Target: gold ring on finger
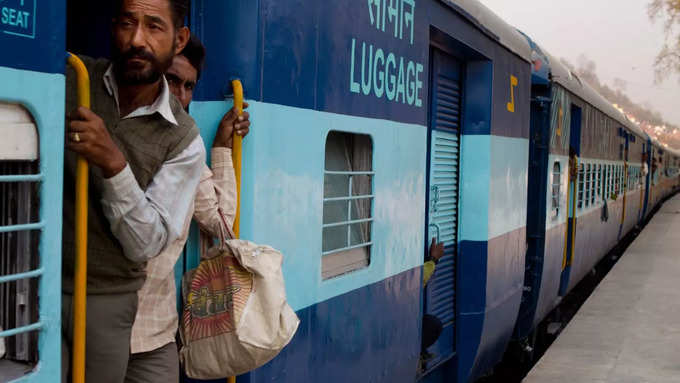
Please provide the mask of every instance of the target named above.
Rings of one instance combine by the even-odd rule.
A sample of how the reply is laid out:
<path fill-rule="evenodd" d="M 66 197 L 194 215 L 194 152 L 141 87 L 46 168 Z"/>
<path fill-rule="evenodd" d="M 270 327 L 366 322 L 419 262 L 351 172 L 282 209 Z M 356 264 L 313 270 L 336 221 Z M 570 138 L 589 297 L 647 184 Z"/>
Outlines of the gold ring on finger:
<path fill-rule="evenodd" d="M 78 131 L 77 133 L 76 131 L 73 135 L 73 140 L 78 143 L 81 141 L 80 138 Z"/>

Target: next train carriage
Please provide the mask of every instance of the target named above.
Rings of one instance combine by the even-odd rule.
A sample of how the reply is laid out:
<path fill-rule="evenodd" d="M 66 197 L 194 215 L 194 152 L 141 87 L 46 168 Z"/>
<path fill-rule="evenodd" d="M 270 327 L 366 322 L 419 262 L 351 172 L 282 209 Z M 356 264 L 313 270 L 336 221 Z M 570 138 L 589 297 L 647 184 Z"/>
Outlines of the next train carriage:
<path fill-rule="evenodd" d="M 650 210 L 673 191 L 678 182 L 677 171 L 672 168 L 672 156 L 664 156 L 657 143 L 653 143 L 646 134 L 554 57 L 543 51 L 537 44 L 527 37 L 532 49 L 533 67 L 532 76 L 531 125 L 527 236 L 527 252 L 524 296 L 514 335 L 529 353 L 533 348 L 537 327 L 560 302 L 563 297 L 580 282 L 587 273 L 634 228 L 649 216 Z M 655 184 L 659 184 L 657 196 L 649 195 Z"/>
<path fill-rule="evenodd" d="M 680 171 L 680 151 L 671 149 L 667 147 L 655 139 L 649 138 L 650 153 L 648 166 L 650 170 L 650 178 L 648 182 L 648 202 L 650 206 L 655 207 L 668 196 L 680 189 L 679 177 Z M 651 209 L 646 213 L 651 215 Z"/>

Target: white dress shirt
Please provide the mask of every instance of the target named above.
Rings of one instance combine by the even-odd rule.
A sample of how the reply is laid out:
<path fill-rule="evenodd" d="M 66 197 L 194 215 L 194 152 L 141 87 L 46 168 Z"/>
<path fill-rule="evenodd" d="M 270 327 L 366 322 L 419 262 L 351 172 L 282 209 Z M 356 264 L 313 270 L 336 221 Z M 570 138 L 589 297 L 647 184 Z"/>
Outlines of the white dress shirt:
<path fill-rule="evenodd" d="M 168 244 L 173 242 L 181 236 L 186 218 L 192 208 L 195 193 L 205 162 L 205 147 L 199 134 L 186 148 L 175 157 L 165 162 L 154 176 L 145 192 L 140 188 L 129 165 L 116 175 L 103 181 L 102 204 L 104 213 L 109 221 L 112 232 L 122 246 L 125 256 L 135 262 L 144 262 L 156 257 Z M 170 106 L 170 94 L 167 82 L 164 75 L 161 80 L 161 93 L 152 105 L 141 107 L 121 119 L 133 118 L 158 113 L 172 125 L 178 125 Z M 118 88 L 111 66 L 104 75 L 104 81 L 108 91 L 114 98 L 118 107 Z"/>

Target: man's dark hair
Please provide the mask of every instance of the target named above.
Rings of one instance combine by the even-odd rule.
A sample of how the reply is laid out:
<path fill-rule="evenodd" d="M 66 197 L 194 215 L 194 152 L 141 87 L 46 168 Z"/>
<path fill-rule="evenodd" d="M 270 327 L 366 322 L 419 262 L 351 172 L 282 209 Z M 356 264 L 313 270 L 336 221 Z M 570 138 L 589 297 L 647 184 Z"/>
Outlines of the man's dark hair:
<path fill-rule="evenodd" d="M 180 55 L 184 56 L 197 71 L 197 80 L 199 79 L 202 71 L 205 60 L 206 50 L 204 46 L 197 36 L 192 33 L 188 42 L 184 49 L 180 53 Z"/>
<path fill-rule="evenodd" d="M 176 29 L 180 28 L 184 26 L 184 21 L 189 11 L 189 0 L 165 0 L 169 3 L 172 14 L 173 23 Z M 114 16 L 118 17 L 123 5 L 123 0 L 113 0 L 113 11 Z"/>

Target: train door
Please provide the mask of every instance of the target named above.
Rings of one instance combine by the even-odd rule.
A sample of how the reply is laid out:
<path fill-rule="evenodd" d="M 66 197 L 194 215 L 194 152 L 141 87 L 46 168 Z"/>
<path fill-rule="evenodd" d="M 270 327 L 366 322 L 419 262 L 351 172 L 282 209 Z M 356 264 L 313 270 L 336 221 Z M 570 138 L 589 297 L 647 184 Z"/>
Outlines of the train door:
<path fill-rule="evenodd" d="M 644 184 L 645 188 L 644 193 L 644 200 L 643 204 L 642 221 L 646 218 L 647 214 L 651 189 L 651 166 L 652 150 L 651 141 L 647 140 L 647 141 L 643 146 L 643 166 L 647 166 L 646 174 L 644 174 Z"/>
<path fill-rule="evenodd" d="M 621 187 L 622 192 L 623 196 L 622 201 L 622 213 L 620 223 L 619 230 L 617 238 L 620 239 L 624 233 L 624 228 L 626 213 L 627 196 L 629 188 L 630 188 L 629 179 L 628 159 L 630 134 L 624 131 L 623 136 L 624 134 L 624 152 L 623 159 L 624 163 L 623 168 L 623 181 Z"/>
<path fill-rule="evenodd" d="M 569 181 L 568 192 L 568 219 L 566 227 L 564 253 L 561 278 L 560 283 L 560 297 L 566 294 L 569 282 L 569 277 L 574 254 L 574 248 L 577 220 L 576 209 L 578 198 L 578 181 L 579 169 L 578 158 L 580 155 L 582 111 L 580 107 L 572 105 L 571 110 L 569 163 L 568 176 Z"/>
<path fill-rule="evenodd" d="M 442 333 L 434 344 L 428 349 L 435 357 L 427 362 L 426 368 L 432 368 L 453 356 L 455 351 L 456 285 L 456 267 L 458 223 L 458 183 L 462 88 L 462 64 L 450 55 L 434 48 L 431 52 L 431 80 L 429 136 L 427 229 L 427 244 L 428 250 L 432 239 L 445 244 L 445 254 L 437 266 L 425 289 L 424 314 L 438 319 L 443 327 Z"/>

